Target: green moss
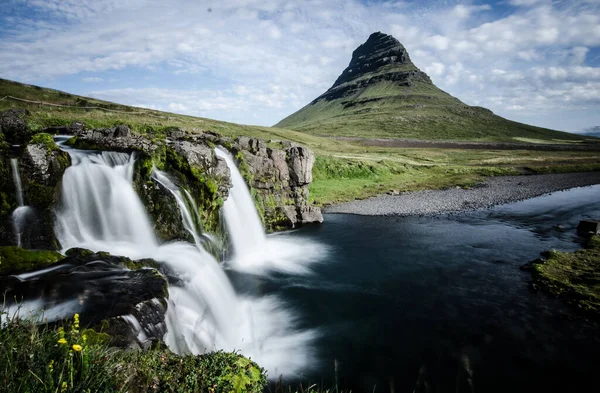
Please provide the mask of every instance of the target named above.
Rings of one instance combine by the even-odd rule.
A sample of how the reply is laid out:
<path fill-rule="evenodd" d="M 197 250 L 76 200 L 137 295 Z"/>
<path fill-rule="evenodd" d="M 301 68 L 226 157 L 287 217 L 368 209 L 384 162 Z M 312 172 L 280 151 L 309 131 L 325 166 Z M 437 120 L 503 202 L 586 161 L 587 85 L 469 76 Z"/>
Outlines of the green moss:
<path fill-rule="evenodd" d="M 34 135 L 29 142 L 31 144 L 43 144 L 49 152 L 59 150 L 59 148 L 50 134 L 44 133 L 39 133 L 35 135 Z"/>
<path fill-rule="evenodd" d="M 0 275 L 4 275 L 19 274 L 30 270 L 39 269 L 58 262 L 65 257 L 56 251 L 37 251 L 27 250 L 14 246 L 4 246 L 0 248 Z"/>
<path fill-rule="evenodd" d="M 65 141 L 65 145 L 73 147 L 76 145 L 78 138 L 77 136 L 74 136 Z"/>
<path fill-rule="evenodd" d="M 534 263 L 532 272 L 535 284 L 543 290 L 562 299 L 578 309 L 600 319 L 600 261 L 600 236 L 594 236 L 586 243 L 586 248 L 572 253 L 561 252 L 554 250 L 544 253 L 547 261 L 539 260 Z"/>
<path fill-rule="evenodd" d="M 198 203 L 199 213 L 202 218 L 202 222 L 205 230 L 213 233 L 218 232 L 219 224 L 219 212 L 222 205 L 223 201 L 218 192 L 218 185 L 215 179 L 212 178 L 200 168 L 190 166 L 186 159 L 178 154 L 173 148 L 166 147 L 166 159 L 165 166 L 169 173 L 178 177 L 181 183 L 187 187 Z"/>
<path fill-rule="evenodd" d="M 178 356 L 168 352 L 156 350 L 143 353 L 135 353 L 131 355 L 130 363 L 136 366 L 134 370 L 130 366 L 127 371 L 132 381 L 128 391 L 133 393 L 150 392 L 233 392 L 237 393 L 248 392 L 261 393 L 266 381 L 264 370 L 248 359 L 234 353 L 216 352 L 198 356 Z"/>

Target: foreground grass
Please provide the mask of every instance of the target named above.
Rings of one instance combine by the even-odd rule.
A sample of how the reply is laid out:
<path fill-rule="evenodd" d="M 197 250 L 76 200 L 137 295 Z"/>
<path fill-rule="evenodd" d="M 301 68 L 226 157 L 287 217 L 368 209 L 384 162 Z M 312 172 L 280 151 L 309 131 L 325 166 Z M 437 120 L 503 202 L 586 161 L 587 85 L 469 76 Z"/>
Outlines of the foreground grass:
<path fill-rule="evenodd" d="M 66 326 L 39 326 L 31 322 L 12 318 L 3 313 L 0 335 L 0 392 L 20 393 L 31 392 L 90 392 L 127 392 L 131 393 L 158 392 L 261 392 L 266 382 L 264 371 L 254 363 L 238 354 L 217 352 L 199 356 L 178 356 L 167 350 L 155 349 L 144 351 L 127 351 L 111 348 L 109 336 L 90 329 L 80 331 L 78 316 Z"/>
<path fill-rule="evenodd" d="M 426 189 L 437 189 L 456 186 L 468 187 L 482 180 L 487 176 L 538 173 L 572 172 L 600 170 L 600 152 L 576 151 L 482 150 L 420 148 L 403 148 L 366 146 L 288 129 L 242 125 L 122 105 L 0 79 L 0 97 L 13 96 L 33 101 L 42 101 L 70 107 L 59 107 L 21 102 L 10 99 L 0 100 L 0 111 L 13 108 L 23 108 L 29 110 L 28 124 L 31 131 L 38 132 L 47 127 L 66 126 L 75 121 L 84 121 L 89 128 L 111 127 L 123 123 L 129 125 L 136 133 L 160 136 L 171 127 L 185 128 L 190 134 L 211 131 L 230 137 L 247 136 L 262 138 L 271 143 L 278 141 L 291 141 L 305 145 L 315 152 L 317 159 L 313 170 L 314 180 L 310 187 L 311 202 L 322 205 L 364 198 L 391 191 L 410 191 Z M 378 122 L 373 122 L 367 136 L 374 136 Z M 534 136 L 524 141 L 535 143 L 549 140 L 538 138 Z M 438 133 L 435 139 L 444 138 L 446 134 Z M 459 112 L 467 121 L 470 114 Z M 432 125 L 433 129 L 440 130 L 439 125 Z M 576 135 L 574 141 L 581 141 Z"/>
<path fill-rule="evenodd" d="M 588 242 L 585 249 L 579 250 L 572 253 L 553 251 L 546 253 L 546 260 L 537 260 L 532 263 L 531 268 L 535 285 L 545 291 L 564 300 L 578 309 L 595 317 L 600 317 L 600 236 L 594 236 Z"/>

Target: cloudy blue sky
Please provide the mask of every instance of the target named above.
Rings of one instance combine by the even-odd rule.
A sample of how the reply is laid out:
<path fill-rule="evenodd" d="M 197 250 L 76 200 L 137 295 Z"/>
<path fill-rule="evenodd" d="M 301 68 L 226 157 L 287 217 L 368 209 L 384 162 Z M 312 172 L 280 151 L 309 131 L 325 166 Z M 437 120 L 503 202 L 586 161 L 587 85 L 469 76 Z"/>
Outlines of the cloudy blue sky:
<path fill-rule="evenodd" d="M 375 30 L 392 34 L 406 46 L 414 63 L 427 73 L 438 86 L 469 104 L 484 106 L 510 119 L 567 131 L 578 131 L 600 124 L 600 0 L 398 1 L 348 0 L 0 0 L 0 77 L 128 104 L 248 124 L 271 125 L 305 105 L 328 88 L 349 62 L 352 51 Z"/>

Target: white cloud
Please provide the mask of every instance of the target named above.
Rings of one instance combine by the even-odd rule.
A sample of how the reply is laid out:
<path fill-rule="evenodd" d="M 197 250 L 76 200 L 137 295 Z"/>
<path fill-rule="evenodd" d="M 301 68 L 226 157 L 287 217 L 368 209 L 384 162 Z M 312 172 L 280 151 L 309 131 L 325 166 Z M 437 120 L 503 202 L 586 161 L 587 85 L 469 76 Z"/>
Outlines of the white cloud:
<path fill-rule="evenodd" d="M 598 51 L 600 47 L 600 1 L 558 2 L 539 0 L 509 0 L 515 11 L 505 15 L 495 15 L 495 6 L 465 2 L 430 2 L 422 6 L 415 2 L 390 1 L 361 3 L 356 0 L 227 0 L 204 2 L 193 0 L 135 0 L 128 2 L 117 0 L 18 0 L 46 14 L 43 19 L 10 15 L 0 17 L 0 75 L 7 78 L 44 84 L 71 76 L 82 82 L 100 84 L 117 76 L 119 91 L 96 89 L 103 98 L 158 106 L 163 109 L 231 120 L 271 124 L 309 102 L 329 87 L 349 62 L 352 51 L 373 31 L 391 33 L 406 46 L 415 64 L 425 70 L 441 88 L 468 103 L 486 106 L 498 113 L 525 116 L 543 123 L 548 113 L 563 109 L 598 107 Z M 138 72 L 153 75 L 147 82 L 136 80 L 136 86 L 147 86 L 127 92 L 127 84 Z M 166 87 L 172 80 L 189 87 L 150 90 L 158 79 Z M 591 109 L 583 109 L 588 118 L 592 118 Z M 94 77 L 83 77 L 80 73 L 92 73 Z"/>

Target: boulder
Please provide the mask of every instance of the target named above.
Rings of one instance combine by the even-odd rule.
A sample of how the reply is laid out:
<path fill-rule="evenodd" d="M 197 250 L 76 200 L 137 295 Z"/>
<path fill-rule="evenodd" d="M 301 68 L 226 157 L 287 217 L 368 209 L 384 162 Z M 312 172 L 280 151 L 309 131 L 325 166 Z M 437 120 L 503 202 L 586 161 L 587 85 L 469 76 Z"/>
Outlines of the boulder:
<path fill-rule="evenodd" d="M 10 109 L 0 113 L 0 132 L 4 134 L 6 140 L 12 143 L 20 144 L 28 140 L 30 136 L 27 125 L 26 118 L 30 113 L 26 110 L 22 109 Z"/>
<path fill-rule="evenodd" d="M 295 146 L 286 150 L 288 160 L 287 160 L 290 172 L 290 179 L 298 186 L 309 185 L 312 181 L 312 170 L 315 160 L 314 153 L 308 148 L 301 146 Z"/>
<path fill-rule="evenodd" d="M 131 135 L 131 129 L 126 125 L 120 125 L 114 128 L 113 136 L 117 138 L 126 137 L 130 137 Z"/>
<path fill-rule="evenodd" d="M 581 234 L 588 235 L 596 235 L 600 234 L 600 221 L 583 220 L 581 221 L 580 221 L 577 227 L 577 231 Z"/>

